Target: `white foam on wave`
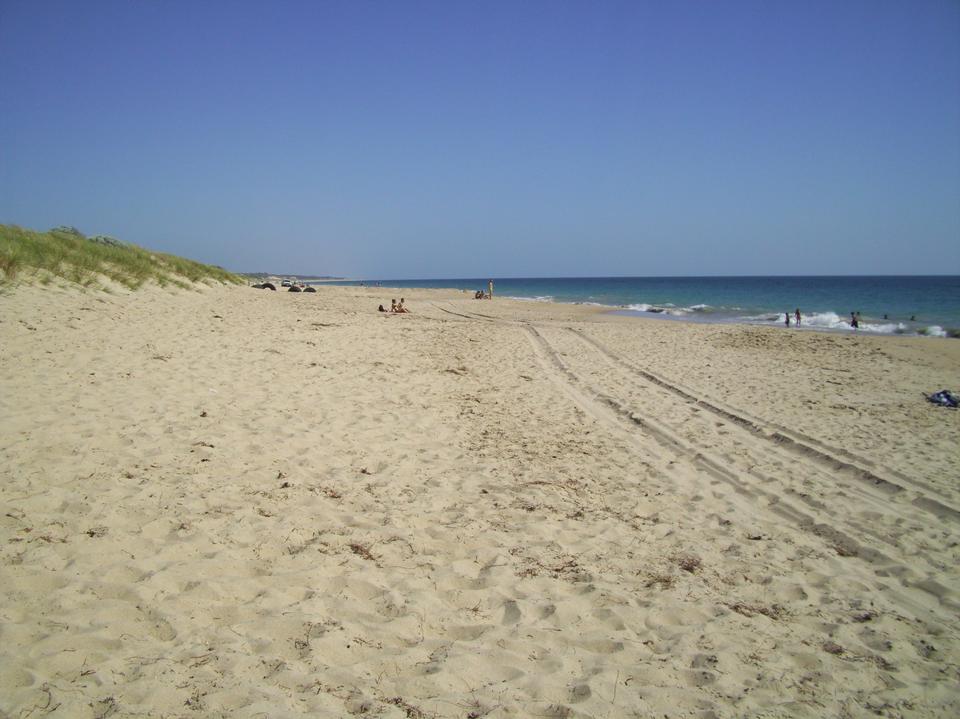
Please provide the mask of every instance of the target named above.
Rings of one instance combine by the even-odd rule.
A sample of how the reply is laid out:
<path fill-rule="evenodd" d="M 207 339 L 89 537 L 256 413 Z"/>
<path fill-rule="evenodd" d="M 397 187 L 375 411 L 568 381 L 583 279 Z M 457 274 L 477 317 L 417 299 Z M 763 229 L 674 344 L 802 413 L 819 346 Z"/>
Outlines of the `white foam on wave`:
<path fill-rule="evenodd" d="M 550 302 L 554 300 L 554 296 L 542 296 L 528 297 L 506 296 L 506 299 L 518 300 L 522 301 L 541 302 Z"/>
<path fill-rule="evenodd" d="M 859 329 L 863 331 L 882 334 L 903 334 L 910 331 L 908 327 L 901 323 L 872 324 L 868 323 L 861 324 Z"/>
<path fill-rule="evenodd" d="M 782 322 L 784 316 L 780 315 L 776 315 L 772 313 L 762 313 L 764 314 L 744 316 L 739 318 L 740 320 L 748 322 Z"/>
<path fill-rule="evenodd" d="M 948 337 L 947 332 L 941 327 L 937 325 L 915 329 L 902 322 L 888 322 L 884 323 L 866 322 L 861 322 L 857 331 L 863 333 L 892 335 L 913 334 L 934 337 Z M 843 317 L 834 312 L 811 313 L 802 317 L 801 328 L 807 328 L 854 331 L 847 317 Z M 744 321 L 767 323 L 781 325 L 784 320 L 783 315 L 763 314 L 740 318 Z"/>
<path fill-rule="evenodd" d="M 888 323 L 880 324 L 862 323 L 859 328 L 863 331 L 884 334 L 903 334 L 910 331 L 908 327 L 902 323 Z"/>
<path fill-rule="evenodd" d="M 849 321 L 840 317 L 836 312 L 825 312 L 803 315 L 801 326 L 815 327 L 833 329 L 850 329 Z"/>
<path fill-rule="evenodd" d="M 933 337 L 948 337 L 949 333 L 941 326 L 918 327 L 912 323 L 896 322 L 865 322 L 861 320 L 858 329 L 851 328 L 849 317 L 831 311 L 803 314 L 800 329 L 828 330 L 886 335 L 917 335 Z M 675 316 L 680 317 L 694 313 L 704 313 L 708 312 L 720 322 L 745 322 L 784 327 L 784 314 L 771 312 L 738 317 L 722 314 L 730 310 L 721 310 L 719 314 L 710 305 L 700 304 L 679 308 L 669 303 L 659 304 L 636 303 L 619 306 L 624 310 L 667 316 Z M 790 326 L 794 329 L 793 316 L 791 312 L 790 317 Z"/>
<path fill-rule="evenodd" d="M 674 316 L 682 316 L 697 312 L 705 312 L 710 309 L 709 305 L 703 304 L 690 307 L 678 307 L 671 303 L 657 304 L 637 303 L 622 306 L 623 309 L 639 312 L 644 312 L 654 314 L 660 314 Z"/>
<path fill-rule="evenodd" d="M 825 312 L 804 316 L 802 326 L 832 329 L 853 330 L 848 319 L 833 312 Z M 905 334 L 911 331 L 907 325 L 901 322 L 893 323 L 879 323 L 861 322 L 858 329 L 862 332 L 878 334 Z"/>
<path fill-rule="evenodd" d="M 841 316 L 834 312 L 824 312 L 804 315 L 802 319 L 801 327 L 840 330 L 852 330 L 849 319 Z M 881 334 L 901 334 L 911 331 L 904 323 L 885 323 L 881 324 L 861 322 L 858 329 L 862 332 Z M 782 315 L 775 321 L 782 322 Z"/>

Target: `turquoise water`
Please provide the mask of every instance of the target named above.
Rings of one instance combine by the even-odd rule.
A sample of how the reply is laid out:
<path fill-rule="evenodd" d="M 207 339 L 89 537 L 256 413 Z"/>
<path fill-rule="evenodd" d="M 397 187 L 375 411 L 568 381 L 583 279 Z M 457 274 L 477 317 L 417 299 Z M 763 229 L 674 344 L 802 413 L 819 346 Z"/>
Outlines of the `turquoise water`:
<path fill-rule="evenodd" d="M 850 312 L 860 312 L 860 332 L 945 336 L 948 330 L 960 328 L 960 276 L 816 276 L 812 277 L 648 277 L 584 278 L 494 278 L 496 295 L 520 299 L 604 305 L 624 314 L 704 322 L 736 322 L 784 326 L 784 313 L 801 309 L 804 327 L 850 331 Z M 396 287 L 456 288 L 470 292 L 487 287 L 487 278 L 432 280 L 379 280 L 383 288 Z M 344 282 L 339 284 L 356 285 L 360 282 Z"/>

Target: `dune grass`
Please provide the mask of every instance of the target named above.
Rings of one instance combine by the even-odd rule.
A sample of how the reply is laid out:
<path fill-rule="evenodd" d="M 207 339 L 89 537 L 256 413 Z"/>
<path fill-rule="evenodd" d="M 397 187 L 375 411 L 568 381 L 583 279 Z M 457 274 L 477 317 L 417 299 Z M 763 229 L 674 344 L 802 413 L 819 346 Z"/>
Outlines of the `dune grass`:
<path fill-rule="evenodd" d="M 73 227 L 59 227 L 44 233 L 9 225 L 0 225 L 0 284 L 11 284 L 19 278 L 48 284 L 58 277 L 83 286 L 101 287 L 104 277 L 134 290 L 151 281 L 161 286 L 173 285 L 186 288 L 197 282 L 243 284 L 244 279 L 219 267 L 199 263 L 182 257 L 152 251 L 104 236 L 87 237 Z"/>

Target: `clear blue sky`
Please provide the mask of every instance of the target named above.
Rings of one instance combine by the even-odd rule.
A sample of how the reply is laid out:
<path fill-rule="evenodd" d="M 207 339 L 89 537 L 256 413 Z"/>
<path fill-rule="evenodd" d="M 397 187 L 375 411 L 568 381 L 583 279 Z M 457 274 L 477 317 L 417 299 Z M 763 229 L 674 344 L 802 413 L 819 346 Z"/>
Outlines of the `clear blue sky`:
<path fill-rule="evenodd" d="M 129 2 L 0 0 L 0 222 L 42 229 L 64 223 L 235 269 L 390 278 L 635 275 L 960 273 L 960 3 L 955 0 L 742 2 Z"/>

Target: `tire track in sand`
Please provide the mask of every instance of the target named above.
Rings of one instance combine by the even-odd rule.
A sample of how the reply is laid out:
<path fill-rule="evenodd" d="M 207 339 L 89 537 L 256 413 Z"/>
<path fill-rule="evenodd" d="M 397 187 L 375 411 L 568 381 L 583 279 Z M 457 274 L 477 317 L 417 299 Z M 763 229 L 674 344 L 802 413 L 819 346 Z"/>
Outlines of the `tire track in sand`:
<path fill-rule="evenodd" d="M 908 489 L 863 469 L 792 440 L 784 442 L 778 429 L 772 430 L 765 429 L 760 420 L 744 419 L 743 414 L 717 405 L 639 369 L 610 352 L 581 332 L 567 328 L 566 331 L 584 342 L 589 350 L 598 350 L 617 373 L 617 387 L 622 388 L 632 383 L 636 386 L 643 385 L 650 389 L 648 382 L 682 399 L 680 405 L 695 412 L 704 409 L 722 421 L 727 420 L 732 423 L 732 427 L 720 422 L 715 426 L 724 428 L 722 433 L 731 433 L 730 430 L 742 430 L 748 437 L 761 440 L 762 453 L 780 458 L 781 465 L 799 461 L 809 476 L 826 482 L 826 486 L 816 487 L 826 495 L 836 486 L 842 486 L 845 491 L 858 497 L 878 511 L 885 512 L 896 506 L 898 517 L 911 516 L 919 518 L 926 511 L 931 511 L 941 518 L 957 519 L 960 514 L 915 489 Z M 868 527 L 864 530 L 889 544 L 889 539 L 874 532 Z M 814 502 L 813 498 L 801 496 L 806 502 Z M 855 480 L 853 484 L 845 482 Z"/>
<path fill-rule="evenodd" d="M 740 428 L 740 439 L 721 438 L 725 446 L 736 441 L 742 454 L 738 460 L 683 435 L 683 422 L 677 420 L 675 410 L 679 408 L 695 414 L 700 410 L 668 393 L 674 413 L 673 422 L 663 420 L 660 411 L 641 410 L 612 393 L 601 390 L 563 358 L 543 332 L 573 333 L 567 329 L 554 330 L 524 325 L 544 367 L 557 382 L 569 385 L 565 393 L 609 427 L 611 422 L 640 428 L 674 454 L 685 457 L 699 469 L 731 486 L 740 497 L 748 501 L 740 506 L 746 512 L 767 511 L 792 523 L 802 530 L 820 537 L 840 555 L 863 560 L 859 571 L 865 583 L 888 592 L 893 591 L 886 580 L 892 577 L 910 596 L 897 592 L 901 604 L 919 612 L 948 610 L 940 619 L 946 623 L 959 606 L 953 592 L 933 578 L 944 568 L 931 565 L 920 555 L 904 556 L 898 541 L 889 537 L 884 529 L 877 530 L 869 521 L 856 521 L 840 511 L 851 503 L 831 487 L 834 479 L 808 458 L 784 457 L 778 446 L 756 437 L 748 430 Z M 857 493 L 857 501 L 873 505 L 870 521 L 898 522 L 903 511 L 917 511 L 910 505 L 900 503 L 892 514 L 884 503 L 890 499 L 884 494 Z M 817 491 L 797 492 L 790 484 L 798 479 L 816 482 L 817 489 L 836 496 L 834 501 L 820 501 L 812 496 Z M 776 476 L 757 470 L 758 457 L 772 455 L 776 461 Z M 876 538 L 888 545 L 884 551 L 874 548 Z M 785 472 L 790 476 L 787 482 L 779 479 Z M 733 434 L 728 423 L 723 434 Z M 661 396 L 658 407 L 663 411 L 665 407 Z M 916 596 L 917 589 L 927 598 Z"/>
<path fill-rule="evenodd" d="M 524 329 L 540 366 L 559 391 L 610 430 L 632 440 L 641 452 L 663 460 L 670 456 L 687 460 L 700 474 L 727 485 L 733 492 L 726 499 L 745 516 L 772 515 L 817 538 L 851 562 L 844 568 L 847 576 L 886 593 L 892 600 L 915 615 L 950 627 L 959 605 L 954 592 L 933 578 L 947 567 L 926 566 L 926 577 L 916 578 L 917 559 L 928 565 L 925 557 L 905 556 L 897 541 L 867 522 L 853 522 L 842 510 L 851 506 L 850 500 L 827 502 L 816 499 L 811 492 L 797 492 L 776 477 L 787 470 L 793 477 L 816 478 L 817 486 L 829 488 L 837 480 L 826 470 L 839 468 L 848 472 L 861 484 L 856 498 L 878 510 L 870 519 L 890 515 L 898 523 L 900 512 L 923 510 L 952 518 L 956 514 L 929 497 L 915 496 L 909 504 L 897 500 L 892 516 L 886 503 L 904 492 L 904 486 L 856 466 L 857 456 L 835 457 L 825 448 L 811 452 L 799 442 L 783 442 L 790 429 L 777 427 L 774 432 L 763 432 L 763 424 L 739 411 L 724 408 L 644 370 L 642 374 L 624 360 L 576 330 L 447 309 L 435 304 L 436 310 L 468 320 Z M 641 411 L 614 392 L 604 392 L 569 365 L 543 333 L 565 333 L 593 351 L 588 365 L 610 364 L 619 367 L 619 377 L 628 386 L 656 389 L 671 399 L 667 404 L 661 399 L 660 408 L 687 410 L 688 418 L 702 409 L 740 435 L 738 441 L 723 436 L 723 443 L 751 447 L 754 455 L 780 457 L 773 476 L 758 470 L 755 466 L 738 464 L 712 447 L 682 436 L 684 421 L 666 421 L 658 414 Z M 871 546 L 880 538 L 887 546 L 888 554 Z M 651 438 L 661 447 L 661 452 L 652 451 Z"/>
<path fill-rule="evenodd" d="M 752 416 L 743 410 L 728 407 L 717 401 L 700 396 L 676 383 L 665 379 L 608 349 L 600 342 L 583 331 L 567 327 L 566 330 L 591 346 L 607 360 L 625 370 L 634 378 L 638 377 L 671 393 L 683 400 L 705 410 L 750 432 L 802 460 L 811 460 L 826 469 L 863 483 L 885 496 L 903 494 L 916 507 L 940 518 L 960 523 L 960 510 L 946 503 L 942 492 L 927 483 L 889 468 L 883 470 L 884 477 L 878 471 L 875 462 L 843 448 L 833 447 L 794 429 Z M 502 319 L 487 315 L 465 311 L 460 313 L 435 305 L 437 309 L 452 315 L 486 322 L 518 326 L 533 326 L 528 322 Z"/>
<path fill-rule="evenodd" d="M 896 470 L 886 468 L 883 472 L 895 480 L 878 475 L 875 462 L 843 448 L 834 447 L 798 431 L 773 422 L 756 418 L 741 410 L 729 408 L 714 400 L 709 400 L 659 376 L 610 350 L 597 340 L 581 330 L 566 328 L 600 353 L 611 362 L 674 394 L 781 446 L 791 452 L 810 458 L 832 470 L 870 484 L 887 493 L 894 494 L 905 491 L 908 485 L 919 493 L 911 500 L 914 505 L 927 510 L 942 518 L 960 522 L 960 510 L 933 498 L 928 494 L 944 495 L 938 489 L 918 479 L 911 478 Z"/>

